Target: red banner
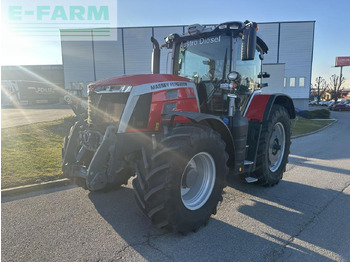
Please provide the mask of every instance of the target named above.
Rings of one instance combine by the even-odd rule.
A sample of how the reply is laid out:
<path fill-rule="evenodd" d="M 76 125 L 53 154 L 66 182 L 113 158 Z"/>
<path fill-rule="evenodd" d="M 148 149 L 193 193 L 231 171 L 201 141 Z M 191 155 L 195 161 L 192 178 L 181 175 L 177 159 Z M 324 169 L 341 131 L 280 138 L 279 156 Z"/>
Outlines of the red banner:
<path fill-rule="evenodd" d="M 350 66 L 350 58 L 349 56 L 347 57 L 336 57 L 335 61 L 335 65 L 336 67 L 343 66 Z"/>

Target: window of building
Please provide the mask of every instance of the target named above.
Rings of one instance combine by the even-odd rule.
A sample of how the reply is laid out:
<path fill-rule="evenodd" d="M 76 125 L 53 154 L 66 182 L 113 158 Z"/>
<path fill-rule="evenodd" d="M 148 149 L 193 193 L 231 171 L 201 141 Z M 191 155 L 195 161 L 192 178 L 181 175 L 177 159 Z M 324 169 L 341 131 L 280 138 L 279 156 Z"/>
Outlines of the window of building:
<path fill-rule="evenodd" d="M 287 79 L 288 78 L 284 77 L 284 87 L 286 87 L 287 83 Z"/>
<path fill-rule="evenodd" d="M 295 87 L 295 83 L 296 79 L 295 77 L 291 77 L 289 82 L 289 86 L 291 87 Z"/>
<path fill-rule="evenodd" d="M 299 87 L 305 87 L 305 77 L 300 77 L 299 80 Z"/>

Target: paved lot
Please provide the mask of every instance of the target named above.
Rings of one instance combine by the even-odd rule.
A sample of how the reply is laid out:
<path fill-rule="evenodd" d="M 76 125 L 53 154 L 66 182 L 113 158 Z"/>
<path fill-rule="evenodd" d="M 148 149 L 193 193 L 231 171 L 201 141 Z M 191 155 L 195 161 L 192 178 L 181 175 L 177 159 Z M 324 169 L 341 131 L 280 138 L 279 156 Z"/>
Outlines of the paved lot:
<path fill-rule="evenodd" d="M 69 105 L 56 104 L 52 105 L 44 105 L 28 106 L 24 106 L 21 108 L 1 108 L 1 128 L 5 128 L 23 125 L 35 123 L 39 122 L 56 120 L 65 116 L 72 115 L 74 114 L 72 110 Z"/>
<path fill-rule="evenodd" d="M 181 236 L 163 232 L 153 228 L 137 209 L 130 184 L 121 190 L 107 193 L 92 193 L 73 186 L 15 197 L 2 199 L 2 261 L 115 261 L 119 260 L 134 261 L 274 261 L 350 261 L 350 141 L 349 137 L 350 123 L 350 112 L 334 112 L 332 116 L 340 120 L 322 132 L 293 140 L 289 164 L 283 180 L 276 187 L 266 188 L 246 184 L 233 177 L 225 190 L 224 199 L 218 210 L 217 215 L 212 217 L 208 225 L 197 233 Z"/>

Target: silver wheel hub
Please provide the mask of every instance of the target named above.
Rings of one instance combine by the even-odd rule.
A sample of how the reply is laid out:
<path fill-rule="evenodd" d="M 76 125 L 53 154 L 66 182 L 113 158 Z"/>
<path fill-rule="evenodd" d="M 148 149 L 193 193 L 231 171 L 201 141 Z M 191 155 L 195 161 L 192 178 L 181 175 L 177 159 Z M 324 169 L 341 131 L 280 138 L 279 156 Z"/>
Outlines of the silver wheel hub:
<path fill-rule="evenodd" d="M 275 172 L 280 166 L 282 162 L 285 149 L 286 139 L 286 137 L 284 127 L 282 123 L 279 122 L 274 125 L 271 136 L 269 140 L 268 156 L 268 160 L 269 168 L 271 172 Z"/>
<path fill-rule="evenodd" d="M 216 171 L 215 162 L 211 155 L 205 152 L 200 152 L 191 158 L 191 159 L 186 166 L 182 175 L 181 182 L 181 198 L 184 205 L 187 209 L 192 210 L 196 210 L 202 207 L 206 203 L 210 196 L 214 187 L 215 182 L 216 178 Z"/>

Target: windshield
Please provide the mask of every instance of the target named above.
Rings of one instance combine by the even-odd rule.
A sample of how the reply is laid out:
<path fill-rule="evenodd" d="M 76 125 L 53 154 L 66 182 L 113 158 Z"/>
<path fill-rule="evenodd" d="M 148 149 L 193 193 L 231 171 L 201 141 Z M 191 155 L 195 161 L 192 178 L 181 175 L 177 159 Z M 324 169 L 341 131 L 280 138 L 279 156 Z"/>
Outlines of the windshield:
<path fill-rule="evenodd" d="M 231 49 L 231 37 L 229 36 L 220 35 L 206 38 L 200 38 L 179 43 L 176 48 L 177 56 L 174 62 L 174 74 L 186 77 L 197 83 L 203 81 L 211 81 L 213 82 L 225 79 L 227 74 L 229 71 L 229 65 Z"/>
<path fill-rule="evenodd" d="M 175 52 L 174 67 L 174 74 L 189 78 L 194 81 L 197 85 L 200 107 L 201 112 L 219 115 L 225 113 L 225 102 L 227 99 L 227 95 L 219 88 L 221 83 L 226 80 L 227 75 L 230 71 L 231 51 L 231 36 L 220 35 L 218 36 L 214 36 L 189 40 L 177 44 Z"/>

